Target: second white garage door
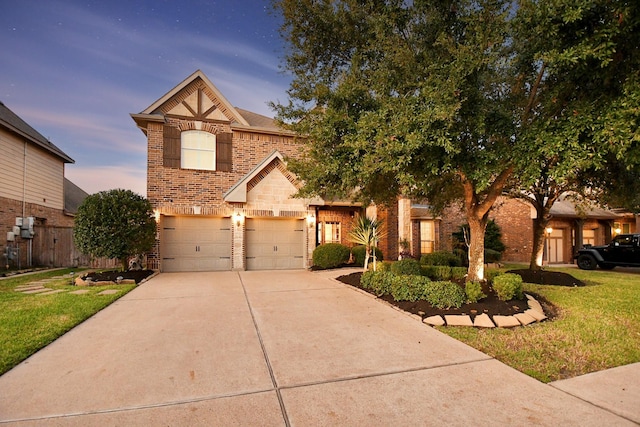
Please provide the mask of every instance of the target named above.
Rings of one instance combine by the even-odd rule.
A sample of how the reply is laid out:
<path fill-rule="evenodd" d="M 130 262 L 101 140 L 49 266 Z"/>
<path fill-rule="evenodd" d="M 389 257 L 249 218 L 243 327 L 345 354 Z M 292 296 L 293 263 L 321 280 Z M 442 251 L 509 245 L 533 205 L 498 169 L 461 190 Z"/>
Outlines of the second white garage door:
<path fill-rule="evenodd" d="M 246 223 L 246 266 L 248 270 L 298 269 L 304 268 L 304 220 L 294 219 L 253 219 L 247 218 Z"/>
<path fill-rule="evenodd" d="M 162 219 L 162 246 L 161 250 L 162 262 L 162 272 L 202 271 L 231 270 L 231 223 L 230 218 L 223 218 L 180 216 L 167 216 Z"/>

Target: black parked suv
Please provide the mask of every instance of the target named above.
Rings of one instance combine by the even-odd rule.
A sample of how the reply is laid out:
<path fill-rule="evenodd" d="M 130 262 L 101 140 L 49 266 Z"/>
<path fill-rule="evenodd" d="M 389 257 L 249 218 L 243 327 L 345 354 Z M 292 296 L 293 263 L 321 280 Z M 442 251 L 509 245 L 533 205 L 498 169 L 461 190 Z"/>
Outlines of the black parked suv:
<path fill-rule="evenodd" d="M 610 244 L 603 246 L 586 246 L 578 251 L 576 256 L 578 267 L 585 270 L 593 270 L 598 266 L 603 269 L 612 269 L 617 266 L 636 267 L 640 267 L 640 234 L 622 234 L 615 237 Z"/>

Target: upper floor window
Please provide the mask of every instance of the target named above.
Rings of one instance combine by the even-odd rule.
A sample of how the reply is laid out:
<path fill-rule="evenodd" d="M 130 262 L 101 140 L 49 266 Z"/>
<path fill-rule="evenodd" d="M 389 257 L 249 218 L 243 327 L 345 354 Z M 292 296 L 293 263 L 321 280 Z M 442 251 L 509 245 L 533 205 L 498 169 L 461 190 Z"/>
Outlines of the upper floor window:
<path fill-rule="evenodd" d="M 180 134 L 181 142 L 181 168 L 185 169 L 216 170 L 216 135 L 204 131 L 194 130 L 184 131 Z"/>

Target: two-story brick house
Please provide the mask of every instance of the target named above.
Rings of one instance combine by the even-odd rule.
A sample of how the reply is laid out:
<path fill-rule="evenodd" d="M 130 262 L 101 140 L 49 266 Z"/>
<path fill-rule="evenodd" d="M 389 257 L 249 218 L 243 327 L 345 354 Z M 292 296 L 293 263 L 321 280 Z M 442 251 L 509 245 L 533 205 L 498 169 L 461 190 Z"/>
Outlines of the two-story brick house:
<path fill-rule="evenodd" d="M 148 138 L 147 196 L 154 207 L 159 223 L 158 241 L 155 250 L 147 256 L 149 265 L 162 271 L 191 271 L 304 268 L 310 265 L 312 252 L 316 245 L 318 228 L 322 229 L 321 241 L 343 240 L 348 223 L 361 209 L 356 206 L 338 206 L 328 210 L 323 200 L 291 198 L 299 186 L 297 178 L 286 169 L 285 157 L 299 155 L 300 145 L 293 133 L 278 128 L 273 119 L 234 107 L 228 101 L 201 71 L 197 71 L 139 114 L 132 114 L 132 118 Z"/>

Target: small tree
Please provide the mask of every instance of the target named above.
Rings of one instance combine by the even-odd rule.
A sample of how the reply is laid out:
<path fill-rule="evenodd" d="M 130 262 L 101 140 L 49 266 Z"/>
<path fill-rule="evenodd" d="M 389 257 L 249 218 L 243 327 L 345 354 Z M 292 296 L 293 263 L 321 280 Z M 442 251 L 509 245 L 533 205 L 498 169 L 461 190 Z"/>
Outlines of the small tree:
<path fill-rule="evenodd" d="M 368 267 L 368 262 L 370 255 L 373 259 L 374 271 L 376 270 L 376 258 L 374 249 L 377 245 L 379 241 L 384 235 L 382 221 L 377 219 L 371 219 L 365 216 L 361 216 L 356 219 L 349 235 L 350 242 L 365 246 L 365 252 L 364 271 L 367 271 Z"/>
<path fill-rule="evenodd" d="M 74 241 L 79 250 L 85 254 L 95 257 L 117 258 L 121 263 L 123 270 L 126 270 L 128 261 L 131 256 L 149 251 L 155 242 L 156 224 L 151 204 L 148 200 L 129 190 L 115 189 L 97 193 L 87 197 L 80 206 L 76 215 L 74 225 Z"/>

